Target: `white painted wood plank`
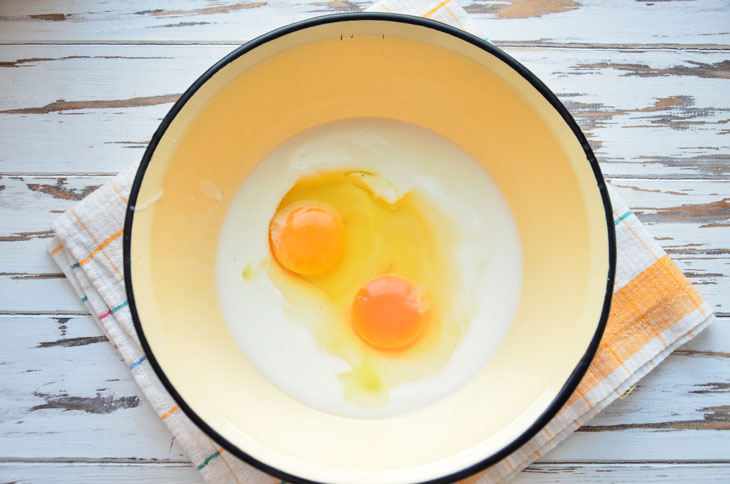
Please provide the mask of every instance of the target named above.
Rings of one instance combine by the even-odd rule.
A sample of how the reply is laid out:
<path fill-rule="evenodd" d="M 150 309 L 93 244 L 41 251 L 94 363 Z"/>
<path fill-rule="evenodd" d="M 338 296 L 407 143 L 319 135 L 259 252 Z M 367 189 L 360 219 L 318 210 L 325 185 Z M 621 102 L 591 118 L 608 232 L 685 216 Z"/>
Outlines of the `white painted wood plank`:
<path fill-rule="evenodd" d="M 29 274 L 59 274 L 59 268 L 47 253 L 47 245 L 52 236 L 51 223 L 65 211 L 73 208 L 80 200 L 111 179 L 110 177 L 0 177 L 0 273 Z"/>
<path fill-rule="evenodd" d="M 75 295 L 71 286 L 66 279 L 56 275 L 48 277 L 38 277 L 15 274 L 0 275 L 0 314 L 5 313 L 52 313 L 87 314 L 86 308 Z"/>
<path fill-rule="evenodd" d="M 7 172 L 115 173 L 140 159 L 150 138 L 176 98 L 211 65 L 231 50 L 230 46 L 182 47 L 182 52 L 173 47 L 128 46 L 124 47 L 84 46 L 40 48 L 36 46 L 0 47 L 0 62 L 10 63 L 18 67 L 0 68 L 0 111 L 31 108 L 30 112 L 0 113 L 0 132 L 6 133 L 0 149 L 0 171 Z M 26 129 L 25 141 L 12 140 Z M 43 133 L 43 142 L 37 142 L 39 133 Z"/>
<path fill-rule="evenodd" d="M 706 460 L 725 460 L 729 458 L 730 424 L 730 407 L 727 403 L 730 392 L 730 374 L 727 369 L 730 358 L 730 319 L 724 318 L 709 327 L 693 341 L 682 347 L 646 376 L 625 399 L 616 401 L 585 426 L 569 437 L 555 449 L 545 456 L 543 461 L 575 461 Z"/>
<path fill-rule="evenodd" d="M 51 221 L 110 178 L 79 176 L 69 177 L 5 176 L 0 181 L 0 221 L 0 310 L 30 312 L 83 311 L 46 249 Z M 623 200 L 637 212 L 650 231 L 718 312 L 730 314 L 730 205 L 730 183 L 718 180 L 632 180 L 618 179 L 612 183 Z M 41 300 L 36 299 L 35 294 L 45 294 Z"/>
<path fill-rule="evenodd" d="M 1 316 L 0 329 L 5 336 L 0 341 L 0 393 L 4 396 L 0 409 L 0 460 L 53 458 L 102 460 L 107 458 L 179 460 L 183 458 L 175 446 L 170 447 L 171 437 L 164 425 L 142 398 L 130 374 L 90 317 L 17 317 Z M 588 431 L 580 431 L 544 458 L 549 461 L 646 461 L 726 459 L 730 427 L 730 415 L 727 400 L 730 390 L 730 318 L 723 318 L 676 353 L 646 377 L 628 397 L 613 404 L 591 422 Z"/>
<path fill-rule="evenodd" d="M 535 463 L 518 475 L 512 482 L 516 484 L 552 484 L 571 481 L 587 484 L 638 483 L 686 484 L 688 482 L 702 482 L 708 484 L 725 484 L 730 478 L 730 465 L 725 463 L 681 464 L 593 464 L 571 463 Z M 25 484 L 64 484 L 71 482 L 78 484 L 94 484 L 101 482 L 108 484 L 127 484 L 131 482 L 142 484 L 157 484 L 161 482 L 181 484 L 203 484 L 199 474 L 192 466 L 180 464 L 127 464 L 65 463 L 11 463 L 0 463 L 0 475 L 5 480 Z"/>
<path fill-rule="evenodd" d="M 232 46 L 0 46 L 0 64 L 12 67 L 0 67 L 0 131 L 5 135 L 0 149 L 0 173 L 116 173 L 140 158 L 151 136 L 177 96 L 210 65 L 231 50 Z M 588 135 L 607 176 L 641 178 L 706 178 L 725 179 L 730 177 L 730 97 L 726 95 L 730 81 L 730 52 L 711 53 L 564 49 L 510 49 L 510 53 L 536 73 L 558 94 Z"/>
<path fill-rule="evenodd" d="M 516 11 L 511 2 L 464 0 L 475 17 L 478 32 L 506 45 L 572 45 L 575 49 L 513 49 L 509 52 L 535 71 L 564 100 L 588 134 L 605 169 L 627 201 L 719 311 L 730 314 L 729 256 L 725 200 L 730 169 L 730 100 L 727 96 L 730 10 L 722 0 L 683 2 L 629 2 L 608 10 L 596 0 L 543 2 Z M 0 113 L 0 173 L 115 173 L 137 158 L 173 99 L 208 66 L 235 46 L 24 46 L 0 46 L 0 111 L 29 108 L 49 113 Z M 652 372 L 627 399 L 616 403 L 547 457 L 551 461 L 530 466 L 518 482 L 727 482 L 728 414 L 726 404 L 730 381 L 727 371 L 730 343 L 729 319 L 723 319 Z M 0 328 L 15 327 L 12 337 L 0 339 L 0 382 L 16 382 L 11 404 L 0 403 L 0 454 L 16 459 L 58 458 L 59 448 L 71 460 L 119 458 L 181 460 L 164 426 L 144 403 L 105 414 L 76 409 L 64 410 L 63 405 L 114 406 L 137 394 L 134 383 L 107 343 L 38 345 L 75 337 L 88 341 L 101 336 L 93 321 L 83 316 L 70 320 L 78 332 L 58 337 L 59 323 L 50 317 L 25 318 L 0 316 Z M 229 2 L 182 0 L 171 7 L 161 1 L 123 3 L 68 1 L 4 2 L 0 7 L 0 42 L 96 41 L 148 42 L 240 42 L 279 23 L 313 15 L 312 10 L 360 9 L 369 2 L 314 2 L 274 0 L 254 9 Z M 25 241 L 0 244 L 0 310 L 39 312 L 36 295 L 41 293 L 53 311 L 84 311 L 45 255 L 43 239 L 36 235 Z M 126 468 L 104 465 L 0 462 L 0 480 L 31 482 L 200 482 L 197 474 L 190 466 Z M 39 231 L 58 211 L 73 204 L 13 182 L 14 196 L 0 192 L 0 235 Z M 585 461 L 664 461 L 722 459 L 726 464 L 590 464 Z M 96 182 L 89 178 L 69 181 L 67 187 L 78 191 Z M 28 363 L 6 362 L 5 353 Z M 15 473 L 5 479 L 10 465 Z M 6 176 L 0 184 L 11 187 Z M 56 185 L 52 180 L 35 183 Z"/>
<path fill-rule="evenodd" d="M 656 368 L 640 382 L 632 392 L 622 400 L 616 401 L 580 431 L 588 433 L 646 430 L 658 436 L 671 432 L 679 432 L 697 430 L 715 430 L 726 439 L 730 439 L 730 408 L 728 401 L 730 390 L 730 322 L 726 317 L 707 328 L 692 344 L 688 344 Z M 720 450 L 729 458 L 728 447 Z"/>
<path fill-rule="evenodd" d="M 0 481 L 21 484 L 96 484 L 102 482 L 106 484 L 158 484 L 163 483 L 186 484 L 204 484 L 201 475 L 192 465 L 180 464 L 149 464 L 79 463 L 75 462 L 67 463 L 22 463 L 10 462 L 0 464 Z M 703 468 L 700 473 L 711 475 L 719 469 L 713 468 L 707 469 Z"/>
<path fill-rule="evenodd" d="M 0 313 L 61 313 L 86 314 L 85 308 L 77 299 L 66 279 L 56 274 L 0 273 Z M 716 313 L 730 315 L 730 301 L 727 297 L 730 293 L 730 278 L 727 273 L 730 269 L 730 261 L 727 257 L 718 259 L 710 258 L 679 259 L 675 261 L 691 282 L 695 284 L 702 295 L 712 306 Z M 44 251 L 36 255 L 41 259 L 48 257 Z"/>
<path fill-rule="evenodd" d="M 241 42 L 285 24 L 323 14 L 363 10 L 373 1 L 270 0 L 263 2 L 184 0 L 172 4 L 160 0 L 141 2 L 102 2 L 72 0 L 27 2 L 5 0 L 0 11 L 0 42 L 64 42 L 84 41 Z M 699 0 L 691 2 L 622 2 L 609 8 L 600 0 L 529 2 L 486 0 L 462 0 L 461 4 L 472 14 L 475 33 L 499 41 L 512 41 L 540 43 L 641 44 L 714 46 L 730 44 L 727 26 L 730 22 L 730 14 L 724 0 Z"/>
<path fill-rule="evenodd" d="M 523 471 L 511 483 L 516 484 L 554 484 L 558 482 L 579 482 L 583 484 L 647 483 L 676 484 L 699 483 L 727 483 L 730 478 L 730 466 L 726 464 L 600 464 L 565 463 L 557 464 L 535 463 Z"/>
<path fill-rule="evenodd" d="M 621 2 L 606 4 L 605 0 L 563 0 L 547 2 L 497 1 L 482 1 L 464 2 L 468 11 L 474 14 L 475 29 L 480 34 L 496 41 L 530 41 L 539 44 L 547 43 L 628 44 L 696 44 L 700 46 L 710 44 L 727 44 L 730 15 L 726 3 L 721 0 L 702 2 L 661 2 L 647 1 Z"/>
<path fill-rule="evenodd" d="M 543 462 L 572 460 L 593 462 L 610 461 L 630 462 L 634 460 L 641 461 L 648 453 L 652 456 L 650 460 L 669 461 L 695 460 L 712 462 L 726 460 L 728 456 L 728 432 L 723 431 L 690 430 L 682 432 L 672 432 L 637 429 L 618 432 L 602 432 L 598 434 L 580 431 L 573 434 L 544 457 Z"/>
<path fill-rule="evenodd" d="M 143 398 L 127 367 L 90 317 L 55 316 L 51 317 L 0 317 L 0 364 L 0 458 L 130 458 L 185 460 L 166 427 Z"/>

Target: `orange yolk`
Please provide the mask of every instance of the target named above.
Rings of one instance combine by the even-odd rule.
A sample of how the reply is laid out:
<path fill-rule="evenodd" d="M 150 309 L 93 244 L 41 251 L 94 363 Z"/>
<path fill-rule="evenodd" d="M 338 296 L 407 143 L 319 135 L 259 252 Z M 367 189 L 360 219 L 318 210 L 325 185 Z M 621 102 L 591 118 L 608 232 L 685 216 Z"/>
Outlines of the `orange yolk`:
<path fill-rule="evenodd" d="M 360 289 L 355 297 L 352 310 L 354 328 L 363 340 L 376 347 L 390 350 L 404 348 L 416 340 L 424 329 L 427 322 L 427 315 L 430 304 L 421 290 L 413 283 L 401 277 L 393 275 L 384 275 L 371 280 Z"/>
<path fill-rule="evenodd" d="M 334 266 L 343 254 L 345 243 L 345 232 L 341 219 L 334 210 L 319 205 L 309 204 L 295 204 L 278 211 L 272 219 L 269 228 L 269 238 L 272 252 L 280 264 L 291 271 L 299 274 L 310 275 L 323 273 Z"/>

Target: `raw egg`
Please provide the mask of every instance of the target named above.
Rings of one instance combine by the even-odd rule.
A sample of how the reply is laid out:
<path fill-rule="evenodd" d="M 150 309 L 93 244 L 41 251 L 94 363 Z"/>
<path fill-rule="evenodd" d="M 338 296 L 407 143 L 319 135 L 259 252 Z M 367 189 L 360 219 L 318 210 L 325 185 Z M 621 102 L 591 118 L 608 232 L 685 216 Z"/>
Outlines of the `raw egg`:
<path fill-rule="evenodd" d="M 404 122 L 386 119 L 360 118 L 322 124 L 291 137 L 261 159 L 243 180 L 227 210 L 219 236 L 216 264 L 216 279 L 221 309 L 231 334 L 250 362 L 274 385 L 302 403 L 321 410 L 349 417 L 384 417 L 412 411 L 438 402 L 468 383 L 488 364 L 506 334 L 517 306 L 521 284 L 521 252 L 517 229 L 506 201 L 482 166 L 456 144 L 433 131 Z"/>
<path fill-rule="evenodd" d="M 270 244 L 277 260 L 286 268 L 296 273 L 303 274 L 319 274 L 331 268 L 339 259 L 343 252 L 345 244 L 345 235 L 342 223 L 338 215 L 331 209 L 316 203 L 293 204 L 277 212 L 270 224 Z"/>
<path fill-rule="evenodd" d="M 392 275 L 384 275 L 375 278 L 364 285 L 355 296 L 352 311 L 352 322 L 356 331 L 363 340 L 378 348 L 394 350 L 406 347 L 418 339 L 428 320 L 428 315 L 430 304 L 422 289 L 406 279 Z"/>
<path fill-rule="evenodd" d="M 431 376 L 443 367 L 469 324 L 469 318 L 451 310 L 451 296 L 456 276 L 448 254 L 453 253 L 447 234 L 453 233 L 450 223 L 426 197 L 414 191 L 405 193 L 393 202 L 378 195 L 368 181 L 376 186 L 388 183 L 378 173 L 364 170 L 321 172 L 301 177 L 285 195 L 270 223 L 271 262 L 268 266 L 268 276 L 291 306 L 294 320 L 299 309 L 315 303 L 329 308 L 330 314 L 307 322 L 322 349 L 347 361 L 353 370 L 338 373 L 349 401 L 364 407 L 377 407 L 387 401 L 389 389 L 395 384 Z M 303 246 L 284 250 L 283 243 L 296 240 Z M 294 267 L 290 255 L 301 254 L 301 267 Z M 297 214 L 308 219 L 296 224 Z M 312 265 L 303 259 L 317 261 Z"/>

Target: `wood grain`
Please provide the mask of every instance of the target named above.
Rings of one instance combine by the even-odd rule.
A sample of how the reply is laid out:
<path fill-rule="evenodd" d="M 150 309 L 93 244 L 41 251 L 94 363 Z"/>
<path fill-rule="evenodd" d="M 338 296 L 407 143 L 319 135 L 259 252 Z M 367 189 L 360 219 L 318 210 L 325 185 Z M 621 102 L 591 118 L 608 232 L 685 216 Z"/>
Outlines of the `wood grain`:
<path fill-rule="evenodd" d="M 107 181 L 109 177 L 78 176 L 64 177 L 4 176 L 0 181 L 5 188 L 0 194 L 0 310 L 7 312 L 24 312 L 83 311 L 83 306 L 69 295 L 67 283 L 45 250 L 50 234 L 48 227 L 59 212 L 71 208 L 76 201 Z M 720 180 L 658 180 L 618 179 L 610 182 L 624 201 L 630 205 L 660 243 L 719 313 L 730 313 L 730 208 L 727 203 L 730 198 L 730 184 Z M 29 300 L 26 295 L 40 292 L 45 295 L 42 301 Z"/>
<path fill-rule="evenodd" d="M 87 316 L 56 316 L 0 316 L 0 329 L 4 337 L 0 341 L 0 392 L 3 396 L 0 408 L 0 459 L 62 458 L 132 458 L 185 460 L 178 448 L 172 444 L 169 432 L 142 397 L 129 371 L 93 321 Z"/>
<path fill-rule="evenodd" d="M 497 19 L 520 19 L 537 18 L 552 14 L 567 12 L 580 8 L 582 5 L 572 0 L 542 0 L 528 1 L 510 0 L 504 3 L 488 2 L 477 2 L 464 6 L 467 12 L 473 14 L 494 14 Z"/>
<path fill-rule="evenodd" d="M 702 482 L 708 484 L 725 484 L 730 476 L 730 464 L 722 463 L 684 463 L 680 464 L 660 463 L 632 464 L 589 464 L 566 462 L 568 463 L 537 463 L 532 465 L 515 478 L 513 484 L 554 484 L 558 482 L 576 482 L 596 484 L 623 483 L 642 483 L 685 484 L 689 482 Z M 73 476 L 73 482 L 80 484 L 104 482 L 106 484 L 126 484 L 133 482 L 140 484 L 156 484 L 163 482 L 182 484 L 198 484 L 202 482 L 198 472 L 191 465 L 173 464 L 110 463 L 102 466 L 94 463 L 72 462 L 44 463 L 39 464 L 23 463 L 0 463 L 0 474 L 11 481 L 26 484 L 66 484 L 69 476 Z"/>
<path fill-rule="evenodd" d="M 4 463 L 0 462 L 0 478 L 4 484 L 67 484 L 71 481 L 75 484 L 97 484 L 101 482 L 108 484 L 128 484 L 132 482 L 139 484 L 158 484 L 163 483 L 186 484 L 203 484 L 199 473 L 191 464 L 171 463 L 160 464 L 152 463 L 145 464 L 133 462 L 127 463 L 106 463 L 101 466 L 97 463 L 75 462 L 44 462 L 40 463 L 20 462 Z M 716 472 L 716 469 L 702 469 L 706 473 Z"/>
<path fill-rule="evenodd" d="M 730 477 L 730 467 L 726 464 L 693 463 L 685 464 L 663 463 L 631 464 L 600 464 L 560 463 L 550 464 L 538 463 L 530 466 L 515 478 L 513 484 L 553 484 L 557 482 L 575 482 L 601 484 L 606 483 L 640 483 L 685 484 L 689 482 L 718 483 L 725 483 Z"/>
<path fill-rule="evenodd" d="M 50 458 L 70 460 L 139 459 L 179 462 L 183 458 L 172 444 L 170 434 L 144 401 L 128 370 L 89 316 L 0 316 L 0 328 L 5 336 L 0 341 L 0 391 L 4 396 L 0 421 L 0 461 Z M 544 461 L 592 462 L 725 459 L 728 415 L 724 410 L 730 390 L 730 357 L 723 354 L 730 345 L 730 318 L 723 318 L 666 360 L 641 382 L 627 398 L 616 401 L 591 422 L 589 427 L 576 433 L 545 457 Z M 92 430 L 93 438 L 84 435 Z"/>
<path fill-rule="evenodd" d="M 246 40 L 286 23 L 317 15 L 364 10 L 371 1 L 268 0 L 196 0 L 129 2 L 99 2 L 91 0 L 5 0 L 0 6 L 0 332 L 0 482 L 52 483 L 57 482 L 202 482 L 159 419 L 144 401 L 130 374 L 47 255 L 50 221 L 140 157 L 155 129 L 176 98 L 209 66 Z M 607 6 L 602 0 L 463 0 L 478 35 L 489 38 L 537 74 L 561 98 L 585 132 L 614 188 L 722 317 L 716 323 L 678 351 L 640 382 L 627 398 L 615 402 L 582 429 L 517 477 L 517 484 L 564 482 L 730 482 L 730 369 L 730 96 L 730 12 L 726 0 L 636 1 Z"/>
<path fill-rule="evenodd" d="M 0 93 L 22 84 L 25 88 L 11 96 L 0 96 L 0 130 L 7 134 L 0 148 L 0 174 L 50 173 L 63 174 L 116 173 L 141 157 L 146 144 L 173 102 L 206 68 L 232 49 L 226 46 L 0 46 L 0 61 L 19 67 L 2 69 Z M 728 79 L 693 71 L 697 75 L 670 74 L 653 77 L 636 75 L 625 66 L 646 66 L 657 71 L 696 67 L 696 62 L 715 66 L 729 61 L 730 53 L 662 52 L 631 52 L 567 49 L 510 49 L 510 53 L 536 73 L 556 92 L 586 133 L 608 177 L 679 179 L 695 178 L 724 179 L 730 176 L 730 98 L 726 95 Z M 45 143 L 35 143 L 38 133 L 43 133 Z M 80 80 L 77 72 L 89 73 Z"/>
<path fill-rule="evenodd" d="M 93 109 L 104 109 L 125 108 L 174 103 L 180 96 L 177 93 L 172 95 L 168 95 L 141 97 L 136 97 L 127 99 L 111 100 L 71 101 L 59 100 L 48 104 L 44 106 L 14 109 L 0 111 L 0 114 L 45 114 L 63 111 L 75 111 Z"/>
<path fill-rule="evenodd" d="M 0 11 L 0 43 L 56 43 L 60 42 L 205 43 L 217 42 L 240 43 L 282 25 L 318 15 L 363 10 L 374 2 L 368 1 L 275 0 L 260 2 L 223 1 L 213 4 L 205 0 L 178 0 L 173 7 L 163 0 L 146 1 L 143 5 L 131 2 L 96 2 L 92 0 L 59 0 L 52 2 L 25 2 L 21 0 L 5 0 Z M 496 42 L 511 41 L 526 45 L 565 45 L 586 44 L 592 46 L 604 44 L 622 45 L 633 44 L 644 48 L 655 46 L 666 48 L 727 48 L 730 44 L 730 13 L 724 0 L 667 1 L 657 2 L 647 1 L 623 2 L 620 8 L 607 8 L 602 0 L 466 0 L 462 3 L 472 15 L 475 32 Z M 702 28 L 685 28 L 688 24 Z"/>

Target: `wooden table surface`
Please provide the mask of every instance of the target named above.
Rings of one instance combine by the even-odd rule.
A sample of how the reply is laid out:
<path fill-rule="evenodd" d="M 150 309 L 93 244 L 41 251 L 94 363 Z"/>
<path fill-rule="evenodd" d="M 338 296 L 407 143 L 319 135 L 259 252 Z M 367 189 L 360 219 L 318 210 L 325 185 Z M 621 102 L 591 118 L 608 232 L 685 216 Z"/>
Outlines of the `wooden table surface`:
<path fill-rule="evenodd" d="M 51 483 L 202 482 L 162 423 L 141 396 L 129 373 L 45 252 L 50 221 L 141 156 L 156 126 L 178 96 L 208 66 L 246 40 L 286 23 L 328 13 L 363 10 L 370 1 L 277 0 L 253 2 L 195 0 L 130 2 L 79 0 L 0 1 L 0 438 L 0 482 Z M 730 2 L 726 0 L 663 1 L 545 0 L 463 0 L 479 35 L 487 37 L 540 76 L 571 111 L 589 138 L 604 174 L 715 309 L 719 321 L 649 374 L 628 397 L 615 403 L 518 477 L 518 484 L 564 482 L 730 482 Z"/>

